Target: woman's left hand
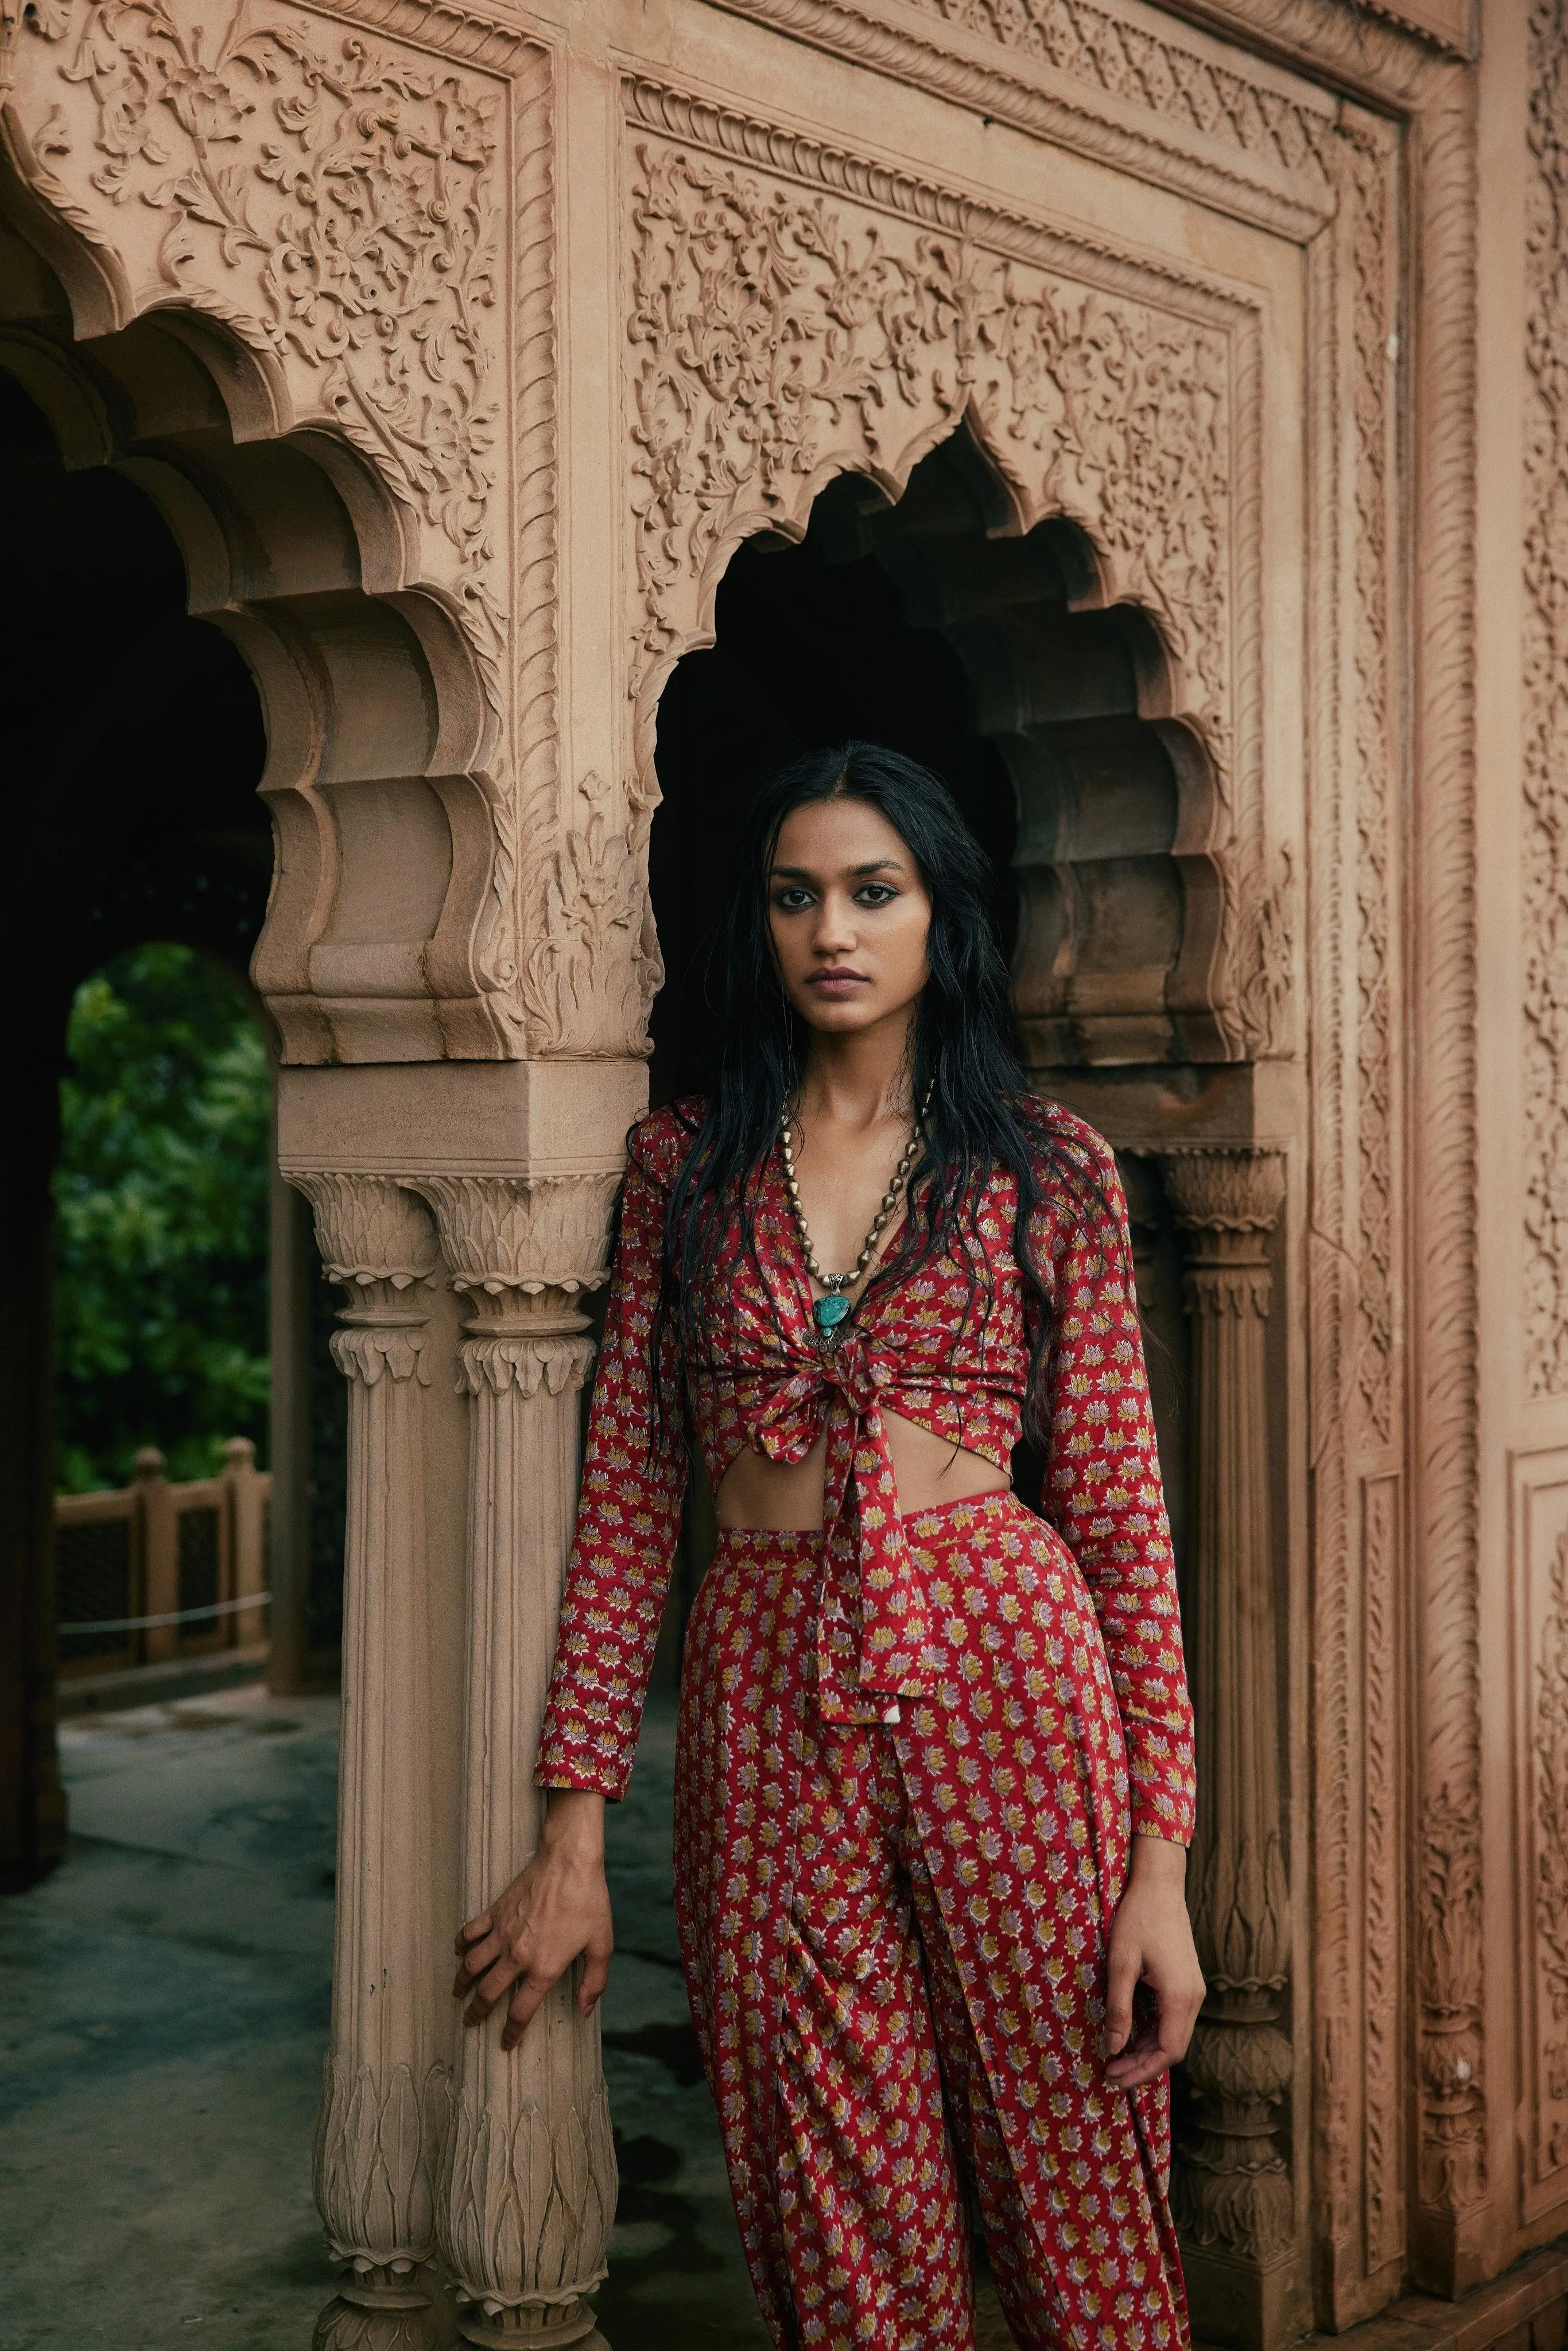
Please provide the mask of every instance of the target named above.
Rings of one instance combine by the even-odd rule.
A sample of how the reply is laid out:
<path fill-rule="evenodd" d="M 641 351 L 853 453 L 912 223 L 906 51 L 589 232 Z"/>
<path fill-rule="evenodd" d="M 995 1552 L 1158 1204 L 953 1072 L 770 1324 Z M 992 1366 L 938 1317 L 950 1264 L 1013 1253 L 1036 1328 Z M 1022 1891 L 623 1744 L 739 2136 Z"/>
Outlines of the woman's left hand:
<path fill-rule="evenodd" d="M 1134 1835 L 1129 1877 L 1113 1923 L 1108 1951 L 1105 2039 L 1106 2080 L 1128 2091 L 1156 2078 L 1185 2055 L 1206 1993 L 1184 1896 L 1186 1848 L 1151 1836 Z M 1155 2014 L 1134 2033 L 1134 1992 L 1140 1982 L 1149 1987 Z"/>

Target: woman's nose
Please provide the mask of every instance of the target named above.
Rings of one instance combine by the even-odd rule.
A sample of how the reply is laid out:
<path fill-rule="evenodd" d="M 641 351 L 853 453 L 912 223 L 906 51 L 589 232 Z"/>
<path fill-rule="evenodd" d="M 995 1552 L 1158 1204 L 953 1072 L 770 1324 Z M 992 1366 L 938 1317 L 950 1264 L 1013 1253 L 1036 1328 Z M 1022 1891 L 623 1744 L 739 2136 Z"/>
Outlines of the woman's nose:
<path fill-rule="evenodd" d="M 813 937 L 813 946 L 819 954 L 846 951 L 853 946 L 857 934 L 852 918 L 852 910 L 845 904 L 828 897 L 822 902 Z"/>

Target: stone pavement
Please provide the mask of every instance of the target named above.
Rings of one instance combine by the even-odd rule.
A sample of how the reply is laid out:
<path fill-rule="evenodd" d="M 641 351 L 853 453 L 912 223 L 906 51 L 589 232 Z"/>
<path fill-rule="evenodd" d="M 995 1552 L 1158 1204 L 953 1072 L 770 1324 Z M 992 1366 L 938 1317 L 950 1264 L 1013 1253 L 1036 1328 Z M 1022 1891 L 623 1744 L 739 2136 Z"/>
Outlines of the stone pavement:
<path fill-rule="evenodd" d="M 305 2351 L 335 2283 L 310 2195 L 309 2154 L 329 2011 L 338 1711 L 333 1698 L 275 1699 L 255 1687 L 68 1722 L 61 1734 L 73 1834 L 62 1868 L 30 1893 L 0 1901 L 0 2351 L 75 2351 L 99 2342 L 120 2351 L 164 2351 L 187 2342 L 222 2351 Z M 603 2011 L 605 2054 L 622 2180 L 610 2279 L 598 2302 L 601 2330 L 618 2351 L 768 2351 L 746 2277 L 679 1969 L 668 1869 L 674 1733 L 673 1701 L 651 1704 L 629 1800 L 610 1813 L 610 1868 L 620 1945 Z M 992 2306 L 981 2325 L 982 2351 L 1011 2342 Z"/>
<path fill-rule="evenodd" d="M 337 1708 L 333 1699 L 274 1700 L 254 1688 L 68 1724 L 61 1743 L 71 1800 L 72 1845 L 61 1870 L 30 1893 L 0 1903 L 0 2351 L 64 2351 L 99 2341 L 118 2351 L 167 2351 L 186 2341 L 228 2351 L 305 2351 L 334 2283 L 309 2193 L 309 2151 L 329 2009 Z M 697 2062 L 678 1968 L 667 1872 L 674 1713 L 653 1708 L 632 1799 L 612 1817 L 611 1865 L 623 1946 L 604 2007 L 607 2065 L 624 2183 L 601 2323 L 617 2351 L 765 2351 L 727 2200 L 716 2125 Z"/>
<path fill-rule="evenodd" d="M 209 2342 L 229 2351 L 301 2351 L 332 2283 L 309 2191 L 309 2145 L 329 2016 L 337 1714 L 336 1701 L 268 1702 L 255 1689 L 66 1725 L 61 1740 L 74 1831 L 66 1862 L 50 1880 L 0 1903 L 0 2346 L 8 2351 L 102 2343 L 119 2351 L 168 2351 L 174 2344 Z"/>

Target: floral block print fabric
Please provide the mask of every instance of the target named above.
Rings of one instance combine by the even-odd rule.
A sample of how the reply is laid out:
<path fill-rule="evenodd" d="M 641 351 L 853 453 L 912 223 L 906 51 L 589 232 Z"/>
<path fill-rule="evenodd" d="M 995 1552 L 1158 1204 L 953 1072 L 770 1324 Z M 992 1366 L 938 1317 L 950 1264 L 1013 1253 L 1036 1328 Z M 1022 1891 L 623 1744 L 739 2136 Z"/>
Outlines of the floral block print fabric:
<path fill-rule="evenodd" d="M 821 1536 L 727 1531 L 697 1600 L 687 1638 L 677 1780 L 676 1897 L 689 1993 L 724 2135 L 736 2206 L 759 2303 L 780 2348 L 854 2346 L 886 2351 L 973 2351 L 972 2296 L 961 2186 L 975 2191 L 1004 2309 L 1023 2351 L 1181 2351 L 1189 2338 L 1167 2200 L 1167 2084 L 1124 2094 L 1103 2079 L 1105 1937 L 1126 1875 L 1129 1842 L 1122 1715 L 1089 1587 L 1060 1538 L 1009 1494 L 923 1514 L 905 1522 L 911 1558 L 932 1600 L 931 1693 L 892 1725 L 835 1723 L 816 1705 L 817 1617 L 825 1573 Z"/>
<path fill-rule="evenodd" d="M 831 1354 L 818 1350 L 810 1284 L 776 1152 L 756 1180 L 750 1249 L 736 1223 L 703 1313 L 710 1349 L 694 1376 L 695 1432 L 714 1491 L 743 1446 L 793 1464 L 827 1434 L 823 1596 L 813 1618 L 815 1704 L 825 1720 L 895 1727 L 935 1701 L 948 1640 L 941 1608 L 913 1557 L 898 1503 L 883 1416 L 892 1411 L 1006 1468 L 1019 1437 L 1034 1330 L 1030 1292 L 1012 1250 L 1017 1194 L 1011 1176 L 994 1176 L 977 1197 L 968 1265 L 950 1255 L 911 1269 L 896 1241 Z M 1133 1288 L 1124 1208 L 1112 1153 L 1089 1126 L 1051 1109 L 1053 1150 L 1082 1178 L 1067 1186 L 1043 1150 L 1030 1244 L 1050 1289 L 1048 1516 L 1090 1592 L 1120 1711 L 1134 1828 L 1187 1843 L 1194 1797 L 1192 1739 L 1173 1565 Z M 580 1510 L 538 1764 L 539 1783 L 622 1794 L 627 1783 L 676 1540 L 685 1478 L 680 1368 L 668 1341 L 651 1363 L 664 1211 L 696 1118 L 690 1103 L 653 1114 L 635 1131 L 623 1194 L 606 1332 L 592 1400 Z M 1051 1663 L 1038 1653 L 1027 1666 L 1013 1703 L 1027 1711 Z"/>
<path fill-rule="evenodd" d="M 810 1283 L 777 1158 L 758 1171 L 749 1249 L 736 1221 L 701 1317 L 710 1345 L 692 1381 L 695 1429 L 714 1490 L 743 1446 L 790 1463 L 827 1438 L 821 1532 L 724 1534 L 686 1635 L 676 1796 L 676 1894 L 687 1980 L 755 2286 L 780 2350 L 973 2351 L 964 2187 L 977 2197 L 1008 2316 L 1024 2351 L 1182 2351 L 1188 2338 L 1166 2199 L 1166 2084 L 1127 2095 L 1103 2078 L 1105 1943 L 1136 1832 L 1187 1842 L 1194 1798 L 1191 1716 L 1122 1198 L 1112 1154 L 1090 1129 L 1057 1112 L 1029 1243 L 1049 1287 L 1047 1518 L 1005 1493 L 907 1518 L 900 1511 L 885 1423 L 895 1413 L 1005 1468 L 1019 1436 L 1036 1324 L 1015 1249 L 1013 1179 L 993 1178 L 977 1198 L 967 1263 L 890 1253 L 831 1353 L 817 1347 Z M 627 1784 L 686 1481 L 681 1369 L 666 1339 L 653 1362 L 664 1211 L 695 1117 L 693 1105 L 648 1119 L 634 1135 L 538 1779 L 619 1797 Z"/>

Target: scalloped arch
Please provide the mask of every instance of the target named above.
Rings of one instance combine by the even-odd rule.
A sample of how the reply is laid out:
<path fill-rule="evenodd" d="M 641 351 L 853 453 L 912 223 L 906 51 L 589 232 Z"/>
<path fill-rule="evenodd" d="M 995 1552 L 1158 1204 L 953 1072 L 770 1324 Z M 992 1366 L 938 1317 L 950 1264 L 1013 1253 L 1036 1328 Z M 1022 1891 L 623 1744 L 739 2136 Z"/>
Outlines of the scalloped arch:
<path fill-rule="evenodd" d="M 1056 516 L 1022 530 L 1015 501 L 964 423 L 915 466 L 893 499 L 883 483 L 842 474 L 817 499 L 806 527 L 770 534 L 779 552 L 734 556 L 676 704 L 674 744 L 696 743 L 734 724 L 737 693 L 755 696 L 757 740 L 779 758 L 829 730 L 884 739 L 935 764 L 979 799 L 971 812 L 995 857 L 1008 857 L 1006 820 L 981 779 L 988 758 L 1017 814 L 1011 864 L 1019 910 L 1013 991 L 1030 1062 L 1039 1068 L 1227 1058 L 1210 1003 L 1221 905 L 1221 879 L 1209 848 L 1218 801 L 1212 766 L 1201 738 L 1170 711 L 1169 662 L 1148 614 L 1136 606 L 1105 601 L 1103 573 L 1080 528 Z M 677 820 L 711 890 L 700 840 L 727 831 L 735 793 L 745 794 L 758 752 L 741 726 L 735 782 L 721 787 L 702 756 L 688 784 L 681 749 L 668 788 L 699 795 Z M 953 682 L 927 709 L 917 679 L 943 674 L 933 638 L 950 647 Z M 660 867 L 666 893 L 677 882 L 667 849 Z M 716 643 L 724 658 L 710 673 L 701 654 Z M 677 911 L 676 937 L 691 926 Z"/>
<path fill-rule="evenodd" d="M 278 368 L 214 313 L 169 297 L 107 332 L 80 336 L 99 309 L 81 290 L 116 277 L 80 225 L 55 218 L 46 239 L 35 235 L 45 209 L 8 170 L 0 172 L 0 248 L 5 296 L 0 358 L 48 418 L 68 467 L 112 466 L 147 494 L 172 532 L 186 568 L 189 611 L 228 635 L 248 664 L 262 700 L 269 753 L 260 789 L 274 817 L 277 870 L 252 972 L 293 1061 L 503 1057 L 517 1050 L 511 1000 L 513 892 L 494 814 L 499 718 L 462 594 L 439 580 L 420 580 L 412 510 L 362 449 L 326 423 L 292 423 Z"/>

